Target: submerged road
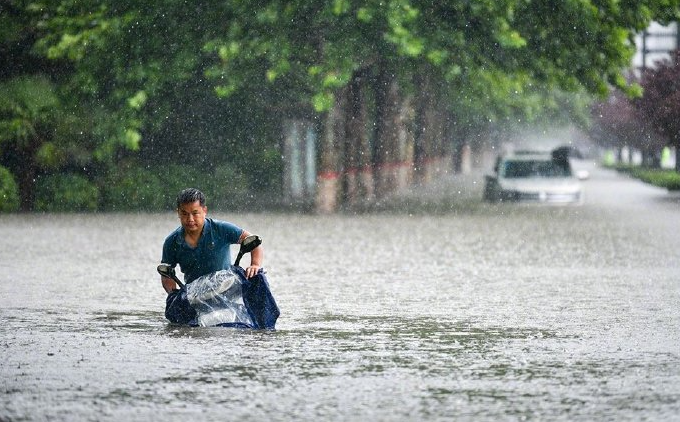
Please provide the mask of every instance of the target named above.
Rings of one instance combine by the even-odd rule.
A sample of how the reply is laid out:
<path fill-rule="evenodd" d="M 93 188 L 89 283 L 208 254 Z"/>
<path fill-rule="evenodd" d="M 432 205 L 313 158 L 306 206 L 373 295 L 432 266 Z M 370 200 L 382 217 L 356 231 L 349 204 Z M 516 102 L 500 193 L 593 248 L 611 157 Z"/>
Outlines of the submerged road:
<path fill-rule="evenodd" d="M 437 421 L 460 420 L 679 420 L 680 395 L 680 197 L 609 171 L 594 169 L 586 184 L 586 204 L 576 207 L 550 207 L 481 203 L 481 177 L 454 177 L 429 190 L 398 197 L 399 210 L 366 215 L 317 216 L 258 213 L 243 215 L 212 212 L 213 217 L 227 219 L 263 236 L 270 283 L 282 313 L 274 333 L 171 326 L 163 318 L 164 295 L 155 271 L 164 237 L 179 223 L 173 214 L 0 215 L 0 240 L 0 380 L 0 420 L 138 421 L 232 420 Z"/>

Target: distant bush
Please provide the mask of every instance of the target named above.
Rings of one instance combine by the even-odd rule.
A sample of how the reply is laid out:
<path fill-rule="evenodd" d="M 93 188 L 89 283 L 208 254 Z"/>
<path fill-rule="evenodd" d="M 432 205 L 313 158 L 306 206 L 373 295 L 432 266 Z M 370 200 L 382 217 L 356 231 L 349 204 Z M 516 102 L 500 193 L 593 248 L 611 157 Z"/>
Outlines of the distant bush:
<path fill-rule="evenodd" d="M 210 171 L 206 171 L 192 166 L 171 164 L 169 165 L 148 167 L 130 166 L 118 170 L 101 181 L 103 196 L 102 206 L 103 210 L 120 211 L 127 211 L 146 210 L 153 211 L 174 210 L 176 206 L 176 196 L 182 190 L 189 187 L 197 188 L 206 194 L 209 208 L 224 209 L 239 203 L 239 196 L 245 195 L 248 189 L 247 181 L 243 174 L 228 165 L 222 165 Z"/>
<path fill-rule="evenodd" d="M 97 210 L 99 201 L 99 191 L 97 187 L 85 177 L 74 174 L 58 174 L 39 178 L 36 183 L 36 195 L 34 207 L 36 211 L 58 212 L 73 211 L 93 211 Z"/>
<path fill-rule="evenodd" d="M 9 212 L 18 211 L 20 203 L 17 184 L 11 172 L 4 167 L 0 165 L 0 212 Z"/>
<path fill-rule="evenodd" d="M 631 169 L 630 173 L 633 177 L 637 178 L 644 182 L 670 190 L 680 190 L 680 173 L 672 170 L 649 169 L 641 168 Z"/>
<path fill-rule="evenodd" d="M 249 186 L 258 192 L 280 192 L 281 186 L 281 176 L 283 173 L 283 161 L 280 150 L 272 148 L 264 151 L 255 164 L 251 164 L 245 173 L 249 182 Z"/>
<path fill-rule="evenodd" d="M 189 187 L 197 188 L 207 194 L 205 187 L 206 182 L 212 175 L 208 172 L 201 171 L 200 169 L 187 165 L 170 164 L 152 169 L 158 177 L 161 184 L 164 197 L 161 209 L 166 210 L 173 210 L 177 207 L 175 201 L 178 193 L 182 190 Z"/>
<path fill-rule="evenodd" d="M 109 175 L 104 180 L 100 182 L 102 191 L 102 209 L 109 211 L 119 211 L 162 210 L 165 203 L 165 197 L 162 184 L 160 178 L 149 169 L 133 166 L 126 166 Z"/>
<path fill-rule="evenodd" d="M 673 170 L 658 169 L 643 167 L 627 164 L 616 164 L 608 167 L 610 167 L 620 172 L 625 173 L 646 183 L 659 187 L 674 191 L 675 190 L 680 190 L 680 173 Z"/>
<path fill-rule="evenodd" d="M 248 190 L 247 180 L 243 174 L 230 165 L 221 165 L 210 171 L 205 171 L 195 167 L 183 165 L 172 165 L 163 167 L 159 172 L 159 176 L 168 195 L 166 208 L 175 209 L 176 205 L 176 196 L 182 190 L 189 187 L 193 187 L 200 190 L 206 195 L 209 208 L 216 209 L 225 209 L 237 207 L 242 200 L 241 196 L 245 195 Z"/>
<path fill-rule="evenodd" d="M 206 180 L 206 184 L 205 188 L 209 203 L 213 208 L 222 210 L 237 209 L 241 207 L 245 203 L 248 190 L 248 183 L 244 174 L 238 171 L 229 165 L 222 165 L 215 169 L 210 179 Z"/>

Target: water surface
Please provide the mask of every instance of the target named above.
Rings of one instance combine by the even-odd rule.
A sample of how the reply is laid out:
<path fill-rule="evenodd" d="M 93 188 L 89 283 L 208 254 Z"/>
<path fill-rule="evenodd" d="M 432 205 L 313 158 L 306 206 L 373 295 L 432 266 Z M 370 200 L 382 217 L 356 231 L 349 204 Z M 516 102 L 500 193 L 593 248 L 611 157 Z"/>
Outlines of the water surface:
<path fill-rule="evenodd" d="M 430 191 L 403 195 L 401 211 L 367 215 L 310 216 L 267 213 L 236 214 L 216 212 L 211 216 L 228 220 L 263 236 L 269 281 L 282 313 L 275 332 L 179 327 L 168 324 L 163 317 L 164 294 L 155 271 L 164 237 L 179 223 L 174 214 L 0 215 L 0 333 L 2 394 L 0 398 L 0 420 L 220 420 L 335 420 L 339 421 L 486 420 L 678 420 L 680 401 L 680 203 L 674 195 L 606 171 L 596 171 L 586 185 L 587 203 L 579 207 L 547 207 L 482 204 L 480 181 L 454 178 Z M 417 204 L 431 200 L 435 193 L 449 198 L 426 213 Z"/>

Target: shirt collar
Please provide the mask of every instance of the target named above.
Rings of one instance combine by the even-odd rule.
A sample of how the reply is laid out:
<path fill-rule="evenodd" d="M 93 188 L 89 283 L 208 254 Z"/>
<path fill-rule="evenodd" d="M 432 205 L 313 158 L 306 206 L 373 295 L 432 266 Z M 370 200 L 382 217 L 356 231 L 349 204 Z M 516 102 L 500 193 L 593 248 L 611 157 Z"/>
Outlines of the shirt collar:
<path fill-rule="evenodd" d="M 212 220 L 209 218 L 205 218 L 204 223 L 201 234 L 198 241 L 197 246 L 198 247 L 205 242 L 206 242 L 205 238 L 211 233 L 211 224 Z M 184 239 L 185 237 L 185 232 L 184 227 L 180 225 L 179 230 L 178 236 L 176 236 L 176 243 L 182 245 L 186 243 Z M 212 240 L 211 243 L 215 243 Z"/>

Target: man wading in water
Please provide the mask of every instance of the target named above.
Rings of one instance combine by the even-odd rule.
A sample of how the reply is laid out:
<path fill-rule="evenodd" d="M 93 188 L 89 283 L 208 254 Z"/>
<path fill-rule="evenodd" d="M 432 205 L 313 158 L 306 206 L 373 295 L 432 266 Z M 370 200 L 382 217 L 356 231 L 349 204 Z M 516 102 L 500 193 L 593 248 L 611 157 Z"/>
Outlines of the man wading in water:
<path fill-rule="evenodd" d="M 230 244 L 240 244 L 250 233 L 228 222 L 206 218 L 207 212 L 205 196 L 199 189 L 189 188 L 181 191 L 177 198 L 177 210 L 181 225 L 165 239 L 162 254 L 162 262 L 173 267 L 179 264 L 185 279 L 185 283 L 189 283 L 202 276 L 214 272 L 229 268 L 231 259 Z M 262 246 L 258 246 L 251 253 L 251 263 L 245 270 L 246 277 L 250 278 L 257 274 L 262 264 L 264 252 Z M 167 293 L 171 294 L 179 288 L 171 278 L 161 276 L 161 283 Z"/>

